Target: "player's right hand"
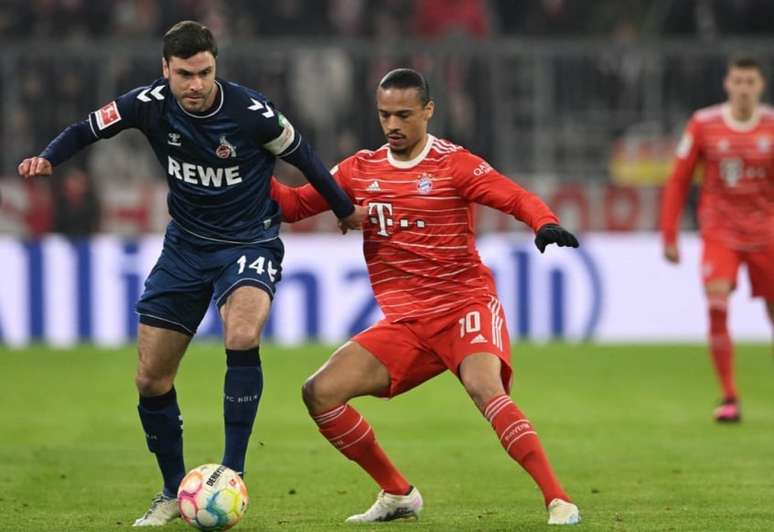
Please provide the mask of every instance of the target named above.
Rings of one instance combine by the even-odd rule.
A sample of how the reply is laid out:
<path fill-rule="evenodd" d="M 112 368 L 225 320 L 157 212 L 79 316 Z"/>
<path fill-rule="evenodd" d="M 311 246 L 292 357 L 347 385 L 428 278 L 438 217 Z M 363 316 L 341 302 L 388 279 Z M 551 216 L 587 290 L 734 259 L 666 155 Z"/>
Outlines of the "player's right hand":
<path fill-rule="evenodd" d="M 28 178 L 38 176 L 46 176 L 51 175 L 53 171 L 53 167 L 49 161 L 42 157 L 31 157 L 23 160 L 18 166 L 18 172 L 21 177 Z"/>
<path fill-rule="evenodd" d="M 551 223 L 547 223 L 540 227 L 536 233 L 534 242 L 540 253 L 543 253 L 547 245 L 554 243 L 560 247 L 571 247 L 575 248 L 579 247 L 579 243 L 576 237 L 571 233 L 559 225 Z"/>
<path fill-rule="evenodd" d="M 680 256 L 678 247 L 674 244 L 669 244 L 664 246 L 663 253 L 665 259 L 669 262 L 677 265 L 680 261 Z"/>
<path fill-rule="evenodd" d="M 342 234 L 346 234 L 350 229 L 355 230 L 360 230 L 367 216 L 367 210 L 365 206 L 355 205 L 355 209 L 352 214 L 345 218 L 339 219 L 338 226 Z"/>

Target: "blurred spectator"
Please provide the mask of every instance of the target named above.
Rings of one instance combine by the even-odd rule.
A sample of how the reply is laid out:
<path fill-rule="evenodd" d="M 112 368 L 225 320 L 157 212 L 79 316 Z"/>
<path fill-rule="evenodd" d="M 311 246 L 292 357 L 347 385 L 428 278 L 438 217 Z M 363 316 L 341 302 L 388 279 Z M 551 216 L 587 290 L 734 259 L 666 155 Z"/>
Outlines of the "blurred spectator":
<path fill-rule="evenodd" d="M 72 166 L 62 177 L 53 177 L 52 188 L 52 193 L 54 205 L 54 216 L 53 231 L 71 237 L 81 237 L 97 232 L 100 225 L 100 208 L 97 194 L 90 176 L 82 169 Z"/>
<path fill-rule="evenodd" d="M 114 3 L 112 12 L 113 32 L 119 36 L 149 36 L 157 34 L 159 28 L 161 24 L 161 3 L 153 0 L 120 0 Z"/>
<path fill-rule="evenodd" d="M 594 2 L 595 9 L 590 9 L 588 3 L 575 0 L 495 0 L 498 21 L 502 32 L 538 36 L 551 36 L 583 33 L 587 29 L 588 19 L 599 11 L 603 11 L 610 2 Z"/>
<path fill-rule="evenodd" d="M 667 9 L 662 9 L 662 19 L 661 32 L 667 35 L 693 35 L 712 40 L 722 35 L 771 35 L 774 30 L 774 2 L 767 0 L 683 0 L 679 2 L 670 2 Z"/>
<path fill-rule="evenodd" d="M 329 0 L 328 16 L 334 33 L 340 36 L 347 37 L 355 37 L 365 35 L 367 26 L 366 21 L 366 6 L 367 0 Z"/>
<path fill-rule="evenodd" d="M 430 38 L 441 38 L 451 35 L 462 35 L 479 38 L 483 38 L 489 35 L 490 31 L 489 19 L 485 0 L 417 0 L 415 16 L 416 22 L 416 34 L 421 37 Z"/>
<path fill-rule="evenodd" d="M 53 218 L 54 204 L 51 189 L 50 180 L 40 178 L 26 179 L 24 183 L 27 197 L 27 206 L 24 216 L 25 222 L 29 235 L 35 237 L 40 236 L 51 231 L 53 226 Z"/>
<path fill-rule="evenodd" d="M 273 36 L 308 36 L 329 34 L 330 30 L 326 13 L 326 3 L 321 1 L 289 0 L 276 1 L 272 0 L 263 0 L 256 2 L 248 2 L 249 6 L 239 15 L 252 14 L 258 18 L 258 35 L 262 37 Z"/>

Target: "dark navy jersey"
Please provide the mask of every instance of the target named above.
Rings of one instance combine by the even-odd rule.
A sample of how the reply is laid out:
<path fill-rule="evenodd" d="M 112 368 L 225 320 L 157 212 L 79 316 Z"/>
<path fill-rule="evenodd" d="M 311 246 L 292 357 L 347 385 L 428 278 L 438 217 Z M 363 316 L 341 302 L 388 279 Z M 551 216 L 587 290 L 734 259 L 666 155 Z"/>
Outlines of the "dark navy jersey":
<path fill-rule="evenodd" d="M 173 220 L 187 232 L 205 239 L 237 243 L 270 240 L 278 236 L 280 218 L 279 208 L 270 196 L 270 183 L 277 155 L 283 158 L 298 149 L 301 139 L 292 126 L 261 93 L 221 79 L 216 80 L 218 91 L 214 106 L 205 114 L 194 114 L 184 110 L 170 91 L 166 80 L 162 78 L 150 85 L 132 90 L 89 115 L 88 122 L 92 132 L 98 138 L 107 139 L 128 128 L 137 128 L 145 134 L 158 160 L 166 171 L 169 186 L 168 207 Z"/>

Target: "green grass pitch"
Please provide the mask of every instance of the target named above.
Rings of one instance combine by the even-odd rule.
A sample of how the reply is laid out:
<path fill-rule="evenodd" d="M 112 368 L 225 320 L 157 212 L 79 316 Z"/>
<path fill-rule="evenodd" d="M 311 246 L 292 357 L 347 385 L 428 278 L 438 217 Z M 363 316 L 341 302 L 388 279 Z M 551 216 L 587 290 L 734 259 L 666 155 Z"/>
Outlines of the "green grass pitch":
<path fill-rule="evenodd" d="M 737 357 L 745 420 L 740 426 L 719 426 L 710 421 L 717 390 L 703 346 L 516 345 L 513 352 L 516 374 L 513 396 L 533 422 L 563 483 L 580 507 L 583 519 L 581 530 L 724 531 L 774 530 L 774 362 L 770 345 L 738 347 Z M 65 351 L 39 347 L 21 350 L 0 349 L 0 530 L 111 530 L 127 528 L 143 511 L 161 484 L 153 458 L 147 451 L 138 421 L 133 383 L 134 349 L 100 350 L 88 347 Z M 366 397 L 353 402 L 370 420 L 383 447 L 425 497 L 425 509 L 419 522 L 353 527 L 360 530 L 547 530 L 541 498 L 529 477 L 505 455 L 493 432 L 454 378 L 447 374 L 391 402 Z M 319 345 L 293 349 L 264 346 L 265 389 L 248 456 L 247 481 L 252 503 L 238 530 L 275 531 L 340 530 L 344 517 L 368 508 L 378 490 L 357 466 L 344 459 L 317 433 L 300 400 L 300 383 L 326 358 L 330 350 Z M 224 364 L 223 348 L 215 344 L 195 344 L 184 359 L 177 386 L 185 423 L 185 452 L 187 467 L 218 461 L 222 450 L 221 394 Z M 187 530 L 181 521 L 165 529 Z"/>

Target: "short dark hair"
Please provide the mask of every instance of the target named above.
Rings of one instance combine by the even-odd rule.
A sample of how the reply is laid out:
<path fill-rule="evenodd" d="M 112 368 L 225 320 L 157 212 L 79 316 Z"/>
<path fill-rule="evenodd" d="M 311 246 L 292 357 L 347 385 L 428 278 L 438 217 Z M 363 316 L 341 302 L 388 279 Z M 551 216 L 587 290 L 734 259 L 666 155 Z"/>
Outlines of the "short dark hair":
<path fill-rule="evenodd" d="M 422 105 L 426 105 L 431 100 L 429 84 L 423 76 L 418 72 L 412 69 L 406 68 L 398 68 L 387 73 L 382 79 L 379 84 L 379 88 L 385 90 L 391 88 L 406 89 L 411 88 L 416 89 L 419 94 Z"/>
<path fill-rule="evenodd" d="M 201 52 L 211 52 L 214 57 L 217 57 L 218 48 L 212 32 L 205 26 L 196 21 L 186 20 L 177 23 L 168 30 L 163 38 L 163 56 L 168 62 L 172 56 L 186 59 Z"/>
<path fill-rule="evenodd" d="M 733 68 L 748 69 L 757 69 L 762 76 L 764 74 L 762 65 L 757 59 L 751 56 L 740 55 L 738 56 L 734 56 L 729 59 L 727 65 L 727 69 L 730 70 Z"/>

